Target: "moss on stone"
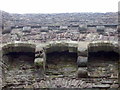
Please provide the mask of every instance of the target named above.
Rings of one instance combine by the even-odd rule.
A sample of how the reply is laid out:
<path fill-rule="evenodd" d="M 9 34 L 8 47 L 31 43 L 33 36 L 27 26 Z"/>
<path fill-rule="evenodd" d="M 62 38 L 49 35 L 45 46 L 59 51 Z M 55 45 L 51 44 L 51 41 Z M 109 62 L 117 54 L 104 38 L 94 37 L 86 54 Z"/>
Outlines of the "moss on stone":
<path fill-rule="evenodd" d="M 44 62 L 44 59 L 42 58 L 36 58 L 34 62 L 35 65 L 38 66 L 43 66 Z"/>

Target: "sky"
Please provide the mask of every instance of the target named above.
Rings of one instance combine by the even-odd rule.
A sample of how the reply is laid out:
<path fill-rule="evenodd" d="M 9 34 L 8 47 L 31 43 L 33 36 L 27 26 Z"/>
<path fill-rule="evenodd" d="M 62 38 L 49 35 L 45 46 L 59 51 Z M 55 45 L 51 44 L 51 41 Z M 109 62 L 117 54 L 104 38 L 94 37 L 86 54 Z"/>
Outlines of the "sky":
<path fill-rule="evenodd" d="M 118 10 L 118 4 L 119 0 L 1 0 L 0 3 L 0 10 L 1 10 L 11 13 L 18 13 L 22 14 L 27 13 L 65 13 L 82 12 L 104 12 L 102 13 L 107 12 L 117 12 Z"/>

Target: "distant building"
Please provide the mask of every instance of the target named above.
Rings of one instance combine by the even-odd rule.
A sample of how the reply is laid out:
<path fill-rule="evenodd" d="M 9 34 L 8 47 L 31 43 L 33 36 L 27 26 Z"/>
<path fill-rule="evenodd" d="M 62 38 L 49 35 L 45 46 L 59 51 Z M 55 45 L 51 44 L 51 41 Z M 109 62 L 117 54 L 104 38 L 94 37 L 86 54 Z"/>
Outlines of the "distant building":
<path fill-rule="evenodd" d="M 23 28 L 23 32 L 30 32 L 31 31 L 31 27 L 30 26 L 26 26 L 24 27 Z"/>
<path fill-rule="evenodd" d="M 42 32 L 48 32 L 49 30 L 48 31 L 48 26 L 42 26 L 40 30 Z"/>
<path fill-rule="evenodd" d="M 60 27 L 61 26 L 56 26 L 52 25 L 54 26 L 48 26 L 48 30 L 56 30 L 54 29 L 58 30 Z"/>
<path fill-rule="evenodd" d="M 96 33 L 97 31 L 96 32 L 96 27 L 88 27 L 88 31 L 86 32 L 92 33 Z"/>
<path fill-rule="evenodd" d="M 96 26 L 97 30 L 97 31 L 99 34 L 103 34 L 105 31 L 105 26 Z"/>
<path fill-rule="evenodd" d="M 68 29 L 71 30 L 78 30 L 79 29 L 79 25 L 75 24 L 72 24 L 68 26 Z"/>
<path fill-rule="evenodd" d="M 10 33 L 12 31 L 11 27 L 4 27 L 4 29 L 2 29 L 2 34 Z"/>
<path fill-rule="evenodd" d="M 82 25 L 81 27 L 80 25 L 78 29 L 80 33 L 86 33 L 87 31 L 87 26 L 86 25 Z"/>
<path fill-rule="evenodd" d="M 68 26 L 60 26 L 60 30 L 68 30 Z"/>

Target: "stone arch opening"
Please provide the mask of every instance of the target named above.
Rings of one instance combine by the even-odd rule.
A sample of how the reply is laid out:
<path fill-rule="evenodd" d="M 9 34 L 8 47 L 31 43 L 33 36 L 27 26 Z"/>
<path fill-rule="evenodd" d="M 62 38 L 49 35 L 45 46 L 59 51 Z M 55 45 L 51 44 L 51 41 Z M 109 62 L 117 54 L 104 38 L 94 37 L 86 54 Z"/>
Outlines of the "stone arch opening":
<path fill-rule="evenodd" d="M 33 44 L 25 43 L 13 42 L 15 43 L 10 43 L 3 46 L 2 49 L 2 58 L 4 70 L 3 75 L 5 76 L 4 79 L 5 83 L 7 84 L 12 83 L 16 83 L 15 81 L 21 82 L 21 81 L 25 82 L 26 79 L 30 79 L 26 76 L 28 75 L 31 76 L 29 75 L 33 76 L 34 72 L 30 70 L 34 68 L 35 51 L 35 45 Z M 22 78 L 24 75 L 24 79 Z"/>
<path fill-rule="evenodd" d="M 13 43 L 11 43 L 3 46 L 2 51 L 3 51 L 2 55 L 3 53 L 3 61 L 4 61 L 7 62 L 5 61 L 10 62 L 18 62 L 19 63 L 21 61 L 25 61 L 34 63 L 35 53 L 35 45 L 27 43 L 23 43 L 15 42 Z"/>
<path fill-rule="evenodd" d="M 111 78 L 115 77 L 113 78 L 118 78 L 118 69 L 119 53 L 119 47 L 117 43 L 115 42 L 93 42 L 89 44 L 88 47 L 88 68 L 91 75 L 89 76 L 98 77 L 106 77 Z M 92 67 L 92 69 L 90 72 L 90 68 Z"/>
<path fill-rule="evenodd" d="M 52 77 L 67 77 L 65 76 L 70 77 L 68 76 L 73 77 L 74 77 L 76 73 L 78 67 L 77 66 L 77 56 L 78 58 L 77 51 L 77 47 L 75 45 L 71 46 L 69 46 L 69 43 L 57 42 L 59 43 L 52 43 L 49 47 L 45 49 L 46 55 L 46 68 L 45 72 L 47 76 L 48 75 Z"/>
<path fill-rule="evenodd" d="M 43 48 L 42 45 L 40 45 L 36 46 L 35 55 L 35 60 L 34 62 L 36 66 L 40 69 L 40 67 L 42 71 L 41 72 L 49 76 L 56 77 L 63 77 L 67 76 L 67 77 L 71 76 L 69 77 L 74 77 L 74 76 L 79 78 L 84 77 L 82 78 L 88 77 L 87 70 L 87 52 L 86 48 L 78 49 L 78 42 L 72 41 L 55 41 L 53 42 L 54 41 L 47 43 L 46 44 Z"/>
<path fill-rule="evenodd" d="M 89 60 L 91 60 L 91 58 L 98 58 L 96 57 L 101 58 L 105 58 L 110 60 L 114 60 L 118 61 L 119 57 L 119 54 L 113 51 L 106 52 L 104 51 L 99 51 L 97 52 L 90 52 L 88 53 L 89 57 Z"/>
<path fill-rule="evenodd" d="M 46 56 L 46 75 L 55 76 L 59 76 L 63 77 L 61 76 L 66 77 L 67 75 L 67 77 L 71 76 L 69 77 L 74 77 L 76 73 L 77 69 L 77 53 L 73 52 L 64 51 L 62 52 L 55 52 L 47 53 Z"/>
<path fill-rule="evenodd" d="M 20 66 L 22 64 L 23 66 L 23 62 L 25 64 L 31 64 L 32 65 L 33 64 L 34 66 L 34 62 L 35 54 L 32 52 L 11 52 L 7 54 L 2 57 L 7 57 L 4 59 L 5 63 L 9 64 L 11 67 L 15 65 L 16 63 L 16 66 Z"/>

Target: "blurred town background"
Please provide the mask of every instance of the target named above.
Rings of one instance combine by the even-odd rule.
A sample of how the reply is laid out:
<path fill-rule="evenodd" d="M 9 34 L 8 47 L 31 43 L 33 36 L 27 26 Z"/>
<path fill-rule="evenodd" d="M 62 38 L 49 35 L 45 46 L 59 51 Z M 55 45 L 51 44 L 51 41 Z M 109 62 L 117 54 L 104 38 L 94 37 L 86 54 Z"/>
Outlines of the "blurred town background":
<path fill-rule="evenodd" d="M 118 30 L 117 32 L 118 26 L 118 14 L 117 12 L 99 13 L 67 13 L 49 14 L 13 14 L 2 11 L 1 12 L 2 18 L 0 26 L 2 29 L 2 36 L 0 36 L 2 40 L 2 44 L 3 43 L 14 41 L 20 41 L 38 42 L 43 42 L 59 40 L 63 40 L 82 41 L 90 41 L 103 40 L 118 41 Z"/>

